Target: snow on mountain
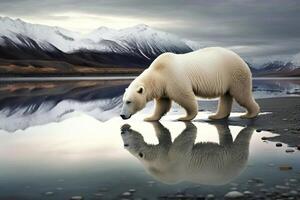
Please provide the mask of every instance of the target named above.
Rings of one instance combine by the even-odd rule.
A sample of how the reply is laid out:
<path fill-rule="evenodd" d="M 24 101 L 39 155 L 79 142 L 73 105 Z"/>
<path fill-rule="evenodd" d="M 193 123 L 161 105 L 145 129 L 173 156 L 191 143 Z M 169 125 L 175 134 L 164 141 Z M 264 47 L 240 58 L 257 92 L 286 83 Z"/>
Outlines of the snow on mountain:
<path fill-rule="evenodd" d="M 289 61 L 290 62 L 277 61 L 273 61 L 271 62 L 270 62 L 263 64 L 259 70 L 262 71 L 268 71 L 272 72 L 271 71 L 275 72 L 286 71 L 292 71 L 300 67 L 296 65 L 293 62 Z"/>
<path fill-rule="evenodd" d="M 202 48 L 204 48 L 206 47 L 202 45 L 198 42 L 190 40 L 183 40 L 191 49 L 195 51 L 196 50 L 198 50 Z"/>
<path fill-rule="evenodd" d="M 19 44 L 24 44 L 21 38 L 29 38 L 35 41 L 41 46 L 47 47 L 47 42 L 53 45 L 59 49 L 63 51 L 68 51 L 76 47 L 76 42 L 80 38 L 80 34 L 73 32 L 67 30 L 62 28 L 35 24 L 27 23 L 19 19 L 14 20 L 10 18 L 6 17 L 0 17 L 0 34 L 1 38 L 6 37 L 10 39 Z"/>
<path fill-rule="evenodd" d="M 296 54 L 293 56 L 293 58 L 291 62 L 296 66 L 298 66 L 299 69 L 300 67 L 300 52 Z"/>
<path fill-rule="evenodd" d="M 63 52 L 68 53 L 80 50 L 90 50 L 104 52 L 133 53 L 137 53 L 149 59 L 153 56 L 156 56 L 163 52 L 169 51 L 176 52 L 187 52 L 192 51 L 192 48 L 188 45 L 193 43 L 182 39 L 174 35 L 161 31 L 153 29 L 146 25 L 141 24 L 136 26 L 122 29 L 112 29 L 105 27 L 101 27 L 88 34 L 84 35 L 61 28 L 35 24 L 27 23 L 19 19 L 15 20 L 7 17 L 0 17 L 0 44 L 4 45 L 5 40 L 9 39 L 17 44 L 28 45 L 25 39 L 30 39 L 36 42 L 40 47 L 45 48 L 55 47 Z"/>

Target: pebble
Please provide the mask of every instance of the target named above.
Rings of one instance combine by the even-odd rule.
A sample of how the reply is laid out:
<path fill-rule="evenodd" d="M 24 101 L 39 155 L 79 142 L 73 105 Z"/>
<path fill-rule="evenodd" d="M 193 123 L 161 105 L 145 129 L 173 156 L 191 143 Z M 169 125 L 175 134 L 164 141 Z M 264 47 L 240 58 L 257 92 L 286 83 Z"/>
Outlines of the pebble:
<path fill-rule="evenodd" d="M 45 192 L 45 194 L 46 196 L 50 196 L 54 195 L 54 192 L 48 191 L 50 192 Z"/>
<path fill-rule="evenodd" d="M 231 186 L 236 187 L 239 185 L 236 183 L 230 183 Z"/>
<path fill-rule="evenodd" d="M 255 182 L 251 179 L 250 179 L 246 182 L 251 183 Z"/>
<path fill-rule="evenodd" d="M 284 121 L 285 121 L 289 120 L 286 118 L 281 119 Z"/>
<path fill-rule="evenodd" d="M 286 131 L 290 131 L 289 130 L 288 128 L 286 128 L 282 130 Z"/>
<path fill-rule="evenodd" d="M 266 197 L 270 197 L 274 196 L 274 193 L 273 193 L 269 191 L 265 194 Z"/>
<path fill-rule="evenodd" d="M 266 185 L 263 183 L 259 183 L 254 186 L 258 187 L 262 187 Z"/>
<path fill-rule="evenodd" d="M 282 193 L 281 196 L 286 198 L 290 196 L 288 193 Z"/>
<path fill-rule="evenodd" d="M 296 183 L 297 181 L 297 179 L 289 179 L 289 182 Z"/>
<path fill-rule="evenodd" d="M 288 190 L 290 188 L 288 186 L 276 185 L 275 188 L 281 190 Z"/>
<path fill-rule="evenodd" d="M 263 193 L 267 193 L 268 191 L 268 190 L 263 188 L 259 190 L 261 191 L 259 192 Z"/>
<path fill-rule="evenodd" d="M 60 191 L 64 189 L 61 187 L 58 187 L 55 189 Z"/>
<path fill-rule="evenodd" d="M 72 200 L 82 200 L 85 199 L 81 196 L 73 196 L 69 199 Z"/>
<path fill-rule="evenodd" d="M 292 166 L 286 165 L 281 165 L 283 166 L 279 166 L 279 169 L 282 171 L 286 171 L 291 170 L 294 168 Z"/>
<path fill-rule="evenodd" d="M 297 196 L 299 193 L 295 190 L 293 190 L 288 193 L 292 196 Z"/>
<path fill-rule="evenodd" d="M 136 190 L 134 189 L 129 189 L 129 192 L 132 193 L 136 192 Z"/>
<path fill-rule="evenodd" d="M 256 183 L 263 183 L 263 180 L 260 178 L 253 178 L 252 180 Z"/>
<path fill-rule="evenodd" d="M 101 197 L 103 197 L 103 194 L 101 193 L 94 193 L 94 196 Z"/>
<path fill-rule="evenodd" d="M 295 151 L 294 149 L 286 149 L 286 153 L 291 153 Z"/>
<path fill-rule="evenodd" d="M 230 191 L 232 192 L 228 192 L 224 197 L 227 199 L 238 199 L 243 197 L 245 195 L 243 193 L 236 191 Z"/>
<path fill-rule="evenodd" d="M 253 193 L 249 191 L 244 191 L 244 193 L 243 191 L 244 195 L 249 196 L 251 196 Z"/>
<path fill-rule="evenodd" d="M 107 192 L 109 190 L 105 187 L 101 188 L 98 190 L 101 192 Z"/>
<path fill-rule="evenodd" d="M 297 144 L 297 149 L 300 150 L 300 143 L 298 146 Z"/>
<path fill-rule="evenodd" d="M 201 195 L 197 195 L 196 198 L 198 200 L 205 200 L 205 196 Z"/>
<path fill-rule="evenodd" d="M 180 199 L 186 197 L 182 194 L 177 194 L 175 197 Z"/>
<path fill-rule="evenodd" d="M 282 143 L 276 143 L 276 147 L 281 147 L 282 145 Z"/>
<path fill-rule="evenodd" d="M 261 132 L 263 130 L 261 129 L 257 129 L 256 132 Z"/>
<path fill-rule="evenodd" d="M 123 195 L 121 196 L 126 197 L 131 196 L 131 193 L 129 192 L 125 192 L 121 194 Z"/>
<path fill-rule="evenodd" d="M 268 166 L 270 167 L 274 167 L 274 164 L 273 163 L 269 163 Z"/>
<path fill-rule="evenodd" d="M 212 194 L 208 194 L 206 197 L 206 199 L 211 199 L 209 200 L 215 199 L 215 196 Z"/>

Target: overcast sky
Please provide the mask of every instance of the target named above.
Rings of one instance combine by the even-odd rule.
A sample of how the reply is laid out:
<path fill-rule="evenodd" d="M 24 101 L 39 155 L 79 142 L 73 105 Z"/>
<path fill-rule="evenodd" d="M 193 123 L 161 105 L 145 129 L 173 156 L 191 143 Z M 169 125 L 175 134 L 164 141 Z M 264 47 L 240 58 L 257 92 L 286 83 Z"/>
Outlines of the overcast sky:
<path fill-rule="evenodd" d="M 232 1 L 214 0 L 205 1 L 199 0 L 0 0 L 0 15 L 16 18 L 20 18 L 28 22 L 60 26 L 69 29 L 81 32 L 86 33 L 100 26 L 105 26 L 113 28 L 122 28 L 143 23 L 155 28 L 170 32 L 185 38 L 197 41 L 206 46 L 219 46 L 228 47 L 235 50 L 250 61 L 255 59 L 256 62 L 263 62 L 267 60 L 278 59 L 288 59 L 300 52 L 300 0 L 230 0 Z"/>

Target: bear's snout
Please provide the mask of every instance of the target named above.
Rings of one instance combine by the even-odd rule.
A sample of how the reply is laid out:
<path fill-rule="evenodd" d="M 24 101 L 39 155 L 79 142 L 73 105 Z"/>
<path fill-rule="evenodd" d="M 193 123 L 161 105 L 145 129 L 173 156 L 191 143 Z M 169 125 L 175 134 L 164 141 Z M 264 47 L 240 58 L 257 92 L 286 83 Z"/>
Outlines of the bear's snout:
<path fill-rule="evenodd" d="M 121 118 L 125 120 L 130 118 L 131 116 L 132 115 L 127 116 L 123 114 L 119 115 L 121 116 Z"/>
<path fill-rule="evenodd" d="M 121 134 L 122 134 L 126 133 L 124 132 L 130 130 L 131 126 L 128 124 L 124 124 L 121 128 Z"/>

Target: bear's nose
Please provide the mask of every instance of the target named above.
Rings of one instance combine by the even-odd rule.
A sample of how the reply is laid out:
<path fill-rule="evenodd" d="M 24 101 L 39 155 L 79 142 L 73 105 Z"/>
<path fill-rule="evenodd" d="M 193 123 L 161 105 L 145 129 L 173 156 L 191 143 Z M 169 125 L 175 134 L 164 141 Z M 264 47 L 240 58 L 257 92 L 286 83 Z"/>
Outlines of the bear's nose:
<path fill-rule="evenodd" d="M 128 119 L 132 116 L 131 115 L 127 116 L 122 114 L 120 115 L 122 119 Z"/>

